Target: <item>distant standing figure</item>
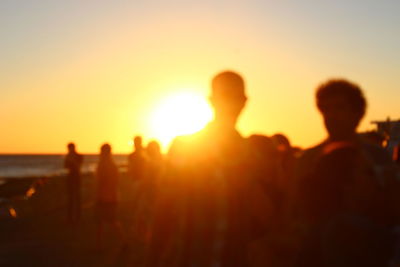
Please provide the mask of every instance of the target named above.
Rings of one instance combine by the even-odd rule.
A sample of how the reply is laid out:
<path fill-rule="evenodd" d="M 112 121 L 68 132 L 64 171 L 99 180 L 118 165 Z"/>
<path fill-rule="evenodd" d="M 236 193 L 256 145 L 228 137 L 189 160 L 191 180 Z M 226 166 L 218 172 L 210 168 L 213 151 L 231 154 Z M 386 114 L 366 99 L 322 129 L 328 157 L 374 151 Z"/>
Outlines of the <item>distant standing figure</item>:
<path fill-rule="evenodd" d="M 161 152 L 159 143 L 156 141 L 151 141 L 146 148 L 147 163 L 146 164 L 146 172 L 143 179 L 139 182 L 139 188 L 137 194 L 137 205 L 135 209 L 135 215 L 134 230 L 138 238 L 142 239 L 143 241 L 148 242 L 150 238 L 151 232 L 150 226 L 153 218 L 155 201 L 161 176 L 164 169 L 164 160 Z"/>
<path fill-rule="evenodd" d="M 145 172 L 146 160 L 145 151 L 142 144 L 142 137 L 137 135 L 134 139 L 134 143 L 135 151 L 131 154 L 129 155 L 128 162 L 128 172 L 130 177 L 135 181 L 139 180 L 143 177 Z"/>
<path fill-rule="evenodd" d="M 148 145 L 146 149 L 148 158 L 147 179 L 151 180 L 150 182 L 154 184 L 156 183 L 163 170 L 163 156 L 161 153 L 160 144 L 156 141 L 151 141 Z"/>
<path fill-rule="evenodd" d="M 98 221 L 97 234 L 97 244 L 100 249 L 103 245 L 103 232 L 105 224 L 109 224 L 115 229 L 123 241 L 124 240 L 124 236 L 121 224 L 117 219 L 118 187 L 118 176 L 119 176 L 117 167 L 112 158 L 111 151 L 111 146 L 108 144 L 103 144 L 101 148 L 100 157 L 96 173 L 97 181 L 97 197 L 96 212 Z"/>
<path fill-rule="evenodd" d="M 67 146 L 68 150 L 68 153 L 65 159 L 64 163 L 64 167 L 68 169 L 67 184 L 67 193 L 68 197 L 67 210 L 67 218 L 68 222 L 73 223 L 79 221 L 81 214 L 81 197 L 80 193 L 81 181 L 81 167 L 83 160 L 83 156 L 76 152 L 75 144 L 70 142 Z"/>

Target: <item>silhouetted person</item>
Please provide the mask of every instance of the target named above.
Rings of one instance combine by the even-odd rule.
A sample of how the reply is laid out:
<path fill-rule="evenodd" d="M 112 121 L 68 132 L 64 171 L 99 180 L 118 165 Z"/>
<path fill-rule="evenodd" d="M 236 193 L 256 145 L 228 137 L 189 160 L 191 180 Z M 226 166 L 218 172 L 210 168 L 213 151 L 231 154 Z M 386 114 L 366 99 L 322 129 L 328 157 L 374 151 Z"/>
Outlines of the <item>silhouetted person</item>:
<path fill-rule="evenodd" d="M 273 142 L 272 138 L 266 136 L 260 135 L 251 135 L 248 139 L 249 145 L 253 153 L 253 158 L 255 170 L 255 177 L 259 180 L 260 184 L 268 197 L 272 199 L 275 207 L 281 206 L 282 196 L 282 189 L 280 184 L 279 161 L 279 153 Z"/>
<path fill-rule="evenodd" d="M 83 162 L 83 156 L 76 152 L 75 144 L 70 142 L 67 146 L 68 150 L 68 153 L 65 158 L 64 163 L 64 167 L 68 170 L 67 181 L 67 196 L 68 194 L 67 203 L 67 219 L 69 223 L 75 223 L 79 221 L 81 214 L 81 166 Z"/>
<path fill-rule="evenodd" d="M 134 139 L 134 145 L 135 149 L 133 153 L 129 155 L 128 162 L 128 173 L 133 180 L 136 181 L 142 179 L 145 174 L 146 162 L 147 161 L 145 151 L 142 144 L 142 137 L 138 136 L 137 135 Z"/>
<path fill-rule="evenodd" d="M 286 202 L 293 192 L 293 176 L 295 165 L 295 152 L 290 143 L 289 139 L 285 135 L 281 134 L 274 134 L 271 138 L 278 152 L 277 158 L 278 164 L 278 171 L 279 175 L 278 176 L 279 180 L 278 182 L 278 186 L 281 190 L 282 196 L 282 202 Z M 288 203 L 282 204 L 285 205 Z"/>
<path fill-rule="evenodd" d="M 134 230 L 138 235 L 136 236 L 144 241 L 148 242 L 150 237 L 150 225 L 153 218 L 154 212 L 155 199 L 157 192 L 161 176 L 162 176 L 165 167 L 163 155 L 161 153 L 160 144 L 156 141 L 150 141 L 146 148 L 147 161 L 145 174 L 139 185 L 139 190 L 137 199 L 138 203 L 135 211 L 135 215 Z"/>
<path fill-rule="evenodd" d="M 125 238 L 122 227 L 117 218 L 118 196 L 118 177 L 119 175 L 117 167 L 112 158 L 111 147 L 108 143 L 101 146 L 100 157 L 96 172 L 97 183 L 96 202 L 96 213 L 98 222 L 97 227 L 97 244 L 98 248 L 102 248 L 104 244 L 103 239 L 104 226 L 107 224 L 111 225 L 116 231 L 120 238 L 125 242 Z"/>
<path fill-rule="evenodd" d="M 292 258 L 287 244 L 283 241 L 290 233 L 286 234 L 287 230 L 288 204 L 288 195 L 289 188 L 282 182 L 287 179 L 283 175 L 283 171 L 281 168 L 281 157 L 273 138 L 261 135 L 251 135 L 248 139 L 249 144 L 254 156 L 253 158 L 254 164 L 255 177 L 260 181 L 260 185 L 267 198 L 271 201 L 273 209 L 273 219 L 271 216 L 269 231 L 265 233 L 260 232 L 257 238 L 252 242 L 250 252 L 252 262 L 252 266 L 291 266 L 290 261 Z"/>
<path fill-rule="evenodd" d="M 252 135 L 247 139 L 251 149 L 254 154 L 254 160 L 259 162 L 255 165 L 260 169 L 256 172 L 260 175 L 259 179 L 263 181 L 261 182 L 267 184 L 275 183 L 277 178 L 278 152 L 274 144 L 272 139 L 266 136 L 262 135 Z"/>
<path fill-rule="evenodd" d="M 252 237 L 252 218 L 257 217 L 261 225 L 266 224 L 271 208 L 267 203 L 261 189 L 250 176 L 252 171 L 250 149 L 246 141 L 235 128 L 237 120 L 246 103 L 245 86 L 242 77 L 236 73 L 228 71 L 216 75 L 212 81 L 212 90 L 210 101 L 214 109 L 214 120 L 202 130 L 196 134 L 177 138 L 173 143 L 169 151 L 167 173 L 160 185 L 162 192 L 158 197 L 154 222 L 153 234 L 146 266 L 248 266 L 247 251 L 249 243 Z"/>
<path fill-rule="evenodd" d="M 156 141 L 152 141 L 147 145 L 146 152 L 148 161 L 146 171 L 146 180 L 149 180 L 152 184 L 156 185 L 155 184 L 159 179 L 164 167 L 164 161 L 160 146 L 158 142 Z"/>
<path fill-rule="evenodd" d="M 316 94 L 317 106 L 323 117 L 328 134 L 328 139 L 317 146 L 305 151 L 299 161 L 296 173 L 296 181 L 298 189 L 296 202 L 303 227 L 306 231 L 299 258 L 298 266 L 383 266 L 384 261 L 389 262 L 388 254 L 390 241 L 387 234 L 389 230 L 396 222 L 396 216 L 394 207 L 395 201 L 391 185 L 395 184 L 394 177 L 390 175 L 391 163 L 388 154 L 380 147 L 365 141 L 357 135 L 356 129 L 366 110 L 366 101 L 361 90 L 357 85 L 345 80 L 330 80 L 319 87 Z M 377 239 L 384 249 L 377 249 Z"/>
<path fill-rule="evenodd" d="M 281 134 L 276 134 L 271 137 L 271 138 L 278 151 L 278 155 L 279 167 L 282 174 L 282 175 L 286 181 L 292 178 L 294 169 L 295 161 L 295 156 L 294 151 L 291 145 L 289 140 L 285 135 Z"/>

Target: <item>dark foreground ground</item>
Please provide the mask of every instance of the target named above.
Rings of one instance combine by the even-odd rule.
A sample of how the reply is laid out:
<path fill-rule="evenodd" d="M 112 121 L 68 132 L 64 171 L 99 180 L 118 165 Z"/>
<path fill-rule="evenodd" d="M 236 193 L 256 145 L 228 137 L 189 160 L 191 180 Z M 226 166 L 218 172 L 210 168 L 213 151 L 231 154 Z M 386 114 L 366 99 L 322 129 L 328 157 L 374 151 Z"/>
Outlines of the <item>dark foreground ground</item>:
<path fill-rule="evenodd" d="M 36 191 L 28 200 L 18 196 L 8 204 L 2 204 L 0 218 L 0 266 L 143 266 L 144 243 L 140 241 L 137 235 L 133 234 L 135 216 L 133 207 L 134 197 L 137 190 L 131 181 L 124 176 L 120 177 L 121 201 L 119 208 L 119 217 L 127 233 L 128 245 L 123 245 L 112 230 L 106 228 L 105 237 L 105 246 L 103 250 L 96 249 L 96 222 L 94 214 L 95 181 L 93 175 L 86 175 L 83 179 L 82 191 L 83 201 L 83 210 L 81 222 L 74 226 L 67 223 L 66 218 L 66 200 L 65 177 L 50 178 L 42 185 L 37 187 Z M 7 185 L 0 185 L 0 195 L 12 195 L 26 190 L 32 182 L 38 179 L 26 179 Z M 15 208 L 18 217 L 13 218 L 5 213 L 9 205 Z"/>

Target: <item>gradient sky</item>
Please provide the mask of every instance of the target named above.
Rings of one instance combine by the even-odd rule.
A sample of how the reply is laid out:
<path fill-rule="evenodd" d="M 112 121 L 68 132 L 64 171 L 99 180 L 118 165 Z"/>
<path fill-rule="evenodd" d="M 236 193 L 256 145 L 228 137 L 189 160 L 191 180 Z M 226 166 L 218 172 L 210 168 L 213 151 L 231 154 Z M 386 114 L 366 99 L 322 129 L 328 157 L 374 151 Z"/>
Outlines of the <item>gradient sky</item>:
<path fill-rule="evenodd" d="M 364 89 L 369 103 L 366 117 L 360 126 L 360 130 L 372 129 L 371 120 L 399 117 L 400 37 L 400 1 L 339 0 L 333 1 L 257 1 L 253 0 L 231 1 L 204 0 L 200 1 L 149 0 L 143 1 L 56 1 L 24 1 L 2 0 L 0 4 L 0 115 L 1 126 L 0 153 L 64 153 L 67 141 L 75 141 L 80 152 L 97 152 L 102 142 L 110 142 L 118 153 L 131 151 L 128 141 L 136 134 L 152 137 L 148 129 L 149 114 L 164 97 L 179 91 L 191 90 L 208 97 L 210 78 L 220 70 L 231 69 L 240 72 L 246 78 L 249 102 L 239 122 L 239 130 L 246 136 L 252 133 L 273 134 L 279 132 L 286 133 L 294 144 L 306 147 L 317 143 L 325 137 L 321 119 L 314 105 L 314 91 L 318 84 L 331 77 L 345 77 L 357 83 Z"/>

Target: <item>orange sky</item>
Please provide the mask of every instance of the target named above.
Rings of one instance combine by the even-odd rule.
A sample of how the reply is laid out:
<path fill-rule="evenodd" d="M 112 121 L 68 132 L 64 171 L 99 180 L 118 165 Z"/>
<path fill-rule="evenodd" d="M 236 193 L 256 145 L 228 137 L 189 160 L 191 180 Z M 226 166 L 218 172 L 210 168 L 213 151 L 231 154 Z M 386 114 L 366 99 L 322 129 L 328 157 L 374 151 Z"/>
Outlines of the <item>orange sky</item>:
<path fill-rule="evenodd" d="M 279 132 L 287 134 L 294 144 L 306 147 L 317 143 L 325 137 L 321 120 L 314 105 L 314 88 L 329 77 L 346 77 L 358 83 L 365 89 L 369 104 L 367 115 L 359 129 L 363 130 L 373 128 L 369 121 L 389 117 L 397 118 L 399 93 L 397 88 L 400 66 L 395 47 L 399 47 L 400 39 L 391 26 L 397 18 L 386 12 L 379 17 L 375 14 L 366 14 L 367 18 L 356 16 L 346 9 L 339 3 L 323 21 L 318 12 L 327 7 L 319 6 L 313 13 L 300 7 L 269 5 L 265 15 L 260 10 L 259 3 L 251 5 L 244 1 L 225 6 L 217 6 L 207 1 L 197 8 L 178 5 L 167 5 L 162 0 L 158 9 L 144 4 L 128 6 L 122 4 L 94 6 L 76 3 L 66 8 L 61 2 L 52 6 L 42 5 L 31 13 L 18 6 L 8 6 L 14 13 L 2 18 L 7 41 L 0 50 L 4 59 L 0 65 L 0 119 L 3 123 L 0 145 L 0 153 L 64 153 L 66 142 L 75 141 L 80 152 L 96 153 L 103 142 L 109 142 L 117 153 L 131 152 L 129 142 L 134 135 L 142 134 L 146 141 L 161 135 L 152 131 L 150 125 L 151 115 L 166 97 L 184 92 L 193 92 L 207 98 L 210 80 L 216 72 L 228 69 L 240 72 L 246 80 L 249 99 L 238 126 L 243 135 L 258 133 L 269 135 Z M 337 12 L 343 18 L 338 24 L 334 19 Z M 384 11 L 391 12 L 388 5 Z"/>

